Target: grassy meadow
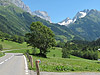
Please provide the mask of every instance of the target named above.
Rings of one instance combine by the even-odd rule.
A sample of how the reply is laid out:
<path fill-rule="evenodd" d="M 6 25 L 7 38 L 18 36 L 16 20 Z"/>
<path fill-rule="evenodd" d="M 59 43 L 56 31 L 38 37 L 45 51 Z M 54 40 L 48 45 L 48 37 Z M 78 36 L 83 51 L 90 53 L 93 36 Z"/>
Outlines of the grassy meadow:
<path fill-rule="evenodd" d="M 73 56 L 70 57 L 72 58 L 62 58 L 62 55 L 61 50 L 63 49 L 59 48 L 54 48 L 56 49 L 51 49 L 51 51 L 47 54 L 47 58 L 45 58 L 34 56 L 32 54 L 33 59 L 33 63 L 34 67 L 32 69 L 29 62 L 29 69 L 36 70 L 36 66 L 35 68 L 36 64 L 35 66 L 35 61 L 39 59 L 41 60 L 41 63 L 39 64 L 40 68 L 40 71 L 55 72 L 88 72 L 86 71 L 91 72 L 100 72 L 100 61 L 92 60 L 84 59 L 79 57 Z M 13 53 L 11 52 L 16 53 L 25 53 L 28 51 L 24 49 L 22 50 L 8 51 L 10 52 Z M 32 51 L 30 48 L 29 52 L 32 53 Z"/>
<path fill-rule="evenodd" d="M 0 44 L 2 44 L 4 50 L 13 49 L 24 49 L 22 48 L 26 49 L 24 48 L 31 48 L 26 46 L 28 45 L 24 42 L 23 44 L 21 44 L 15 42 L 4 40 L 4 41 L 3 43 L 0 39 Z"/>

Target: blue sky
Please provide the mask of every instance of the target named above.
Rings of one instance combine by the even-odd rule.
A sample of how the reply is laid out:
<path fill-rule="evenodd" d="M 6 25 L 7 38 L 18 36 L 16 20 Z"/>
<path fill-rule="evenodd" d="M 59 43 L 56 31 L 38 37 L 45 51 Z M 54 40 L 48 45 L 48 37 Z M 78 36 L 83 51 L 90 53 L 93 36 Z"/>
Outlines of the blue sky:
<path fill-rule="evenodd" d="M 22 0 L 24 3 L 30 7 L 31 11 L 39 10 L 42 11 L 46 11 L 51 18 L 51 21 L 55 23 L 59 22 L 67 18 L 68 17 L 70 17 L 72 19 L 75 15 L 76 13 L 85 9 L 96 9 L 100 11 L 100 0 Z"/>

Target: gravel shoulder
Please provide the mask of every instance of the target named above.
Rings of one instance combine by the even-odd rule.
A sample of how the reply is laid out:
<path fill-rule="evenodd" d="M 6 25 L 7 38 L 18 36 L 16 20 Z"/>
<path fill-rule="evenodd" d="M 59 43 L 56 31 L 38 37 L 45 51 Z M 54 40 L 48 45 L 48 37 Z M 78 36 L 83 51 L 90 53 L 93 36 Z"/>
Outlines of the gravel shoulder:
<path fill-rule="evenodd" d="M 100 72 L 40 72 L 40 75 L 100 75 Z M 36 72 L 33 71 L 32 70 L 30 75 L 37 75 Z"/>

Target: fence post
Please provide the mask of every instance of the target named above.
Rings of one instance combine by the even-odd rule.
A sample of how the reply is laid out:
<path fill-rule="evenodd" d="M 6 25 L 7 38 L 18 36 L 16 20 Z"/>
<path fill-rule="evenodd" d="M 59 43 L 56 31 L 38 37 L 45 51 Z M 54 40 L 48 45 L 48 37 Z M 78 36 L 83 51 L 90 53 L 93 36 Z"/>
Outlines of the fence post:
<path fill-rule="evenodd" d="M 38 60 L 37 59 L 36 64 L 37 75 L 40 75 L 39 64 L 40 60 Z"/>
<path fill-rule="evenodd" d="M 32 69 L 33 67 L 33 61 L 32 56 L 30 56 L 30 60 L 29 58 L 31 65 Z"/>
<path fill-rule="evenodd" d="M 26 54 L 29 60 L 29 54 L 27 52 Z"/>

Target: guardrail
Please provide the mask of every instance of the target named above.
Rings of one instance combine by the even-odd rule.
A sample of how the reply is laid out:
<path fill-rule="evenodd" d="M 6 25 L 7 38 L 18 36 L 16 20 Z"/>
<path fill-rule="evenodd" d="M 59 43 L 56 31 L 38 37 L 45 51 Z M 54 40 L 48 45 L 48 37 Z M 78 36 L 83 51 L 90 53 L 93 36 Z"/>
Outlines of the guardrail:
<path fill-rule="evenodd" d="M 37 75 L 40 75 L 39 63 L 41 63 L 41 61 L 39 60 L 37 60 L 35 61 L 36 65 L 36 69 Z M 31 64 L 32 69 L 33 67 L 33 59 L 31 55 L 30 57 L 28 53 L 26 53 L 26 54 L 28 59 Z"/>
<path fill-rule="evenodd" d="M 26 54 L 28 59 L 31 64 L 32 69 L 33 67 L 33 59 L 31 55 L 30 57 L 28 53 L 26 53 Z"/>

